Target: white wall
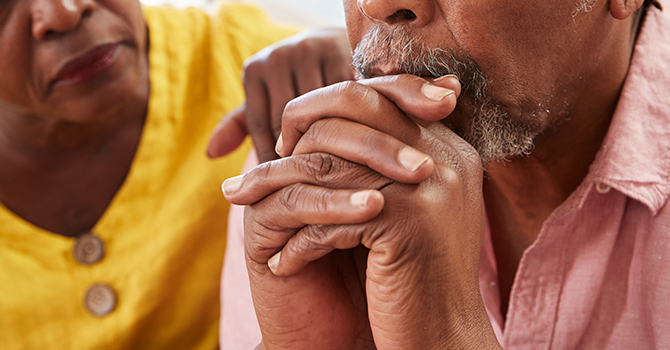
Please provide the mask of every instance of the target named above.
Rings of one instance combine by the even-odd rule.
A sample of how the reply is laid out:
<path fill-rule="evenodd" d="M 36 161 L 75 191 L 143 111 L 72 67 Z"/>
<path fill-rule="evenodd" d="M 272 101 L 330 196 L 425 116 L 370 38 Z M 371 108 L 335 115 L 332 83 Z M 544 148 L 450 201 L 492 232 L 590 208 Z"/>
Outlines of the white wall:
<path fill-rule="evenodd" d="M 342 4 L 342 0 L 223 0 L 229 2 L 245 2 L 255 4 L 262 8 L 277 21 L 296 24 L 307 27 L 324 26 L 344 26 L 344 14 Z M 212 6 L 213 1 L 209 0 L 139 0 L 147 5 L 155 5 L 168 4 L 178 7 L 198 6 L 207 8 Z"/>

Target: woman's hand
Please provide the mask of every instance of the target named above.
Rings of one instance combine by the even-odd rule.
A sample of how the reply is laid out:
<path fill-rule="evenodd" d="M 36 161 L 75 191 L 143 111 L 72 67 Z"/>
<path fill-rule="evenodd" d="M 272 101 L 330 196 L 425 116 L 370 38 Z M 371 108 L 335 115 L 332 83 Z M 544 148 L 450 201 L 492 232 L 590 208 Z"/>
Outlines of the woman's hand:
<path fill-rule="evenodd" d="M 243 79 L 246 96 L 246 103 L 227 114 L 219 124 L 213 134 L 207 153 L 212 157 L 220 157 L 236 149 L 248 134 L 252 137 L 261 162 L 279 158 L 273 149 L 281 128 L 281 118 L 285 105 L 294 98 L 317 88 L 347 80 L 353 79 L 354 73 L 351 64 L 351 53 L 344 29 L 314 29 L 304 31 L 263 49 L 245 62 Z"/>

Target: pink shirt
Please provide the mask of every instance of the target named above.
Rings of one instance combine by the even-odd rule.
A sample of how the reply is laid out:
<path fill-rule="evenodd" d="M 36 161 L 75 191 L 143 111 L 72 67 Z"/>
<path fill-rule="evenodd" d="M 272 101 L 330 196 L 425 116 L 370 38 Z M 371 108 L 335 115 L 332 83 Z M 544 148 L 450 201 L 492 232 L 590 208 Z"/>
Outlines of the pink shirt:
<path fill-rule="evenodd" d="M 630 70 L 609 130 L 602 147 L 582 184 L 546 221 L 537 240 L 523 254 L 512 289 L 506 323 L 502 322 L 495 259 L 488 230 L 480 262 L 480 288 L 490 319 L 504 349 L 670 349 L 670 206 L 666 205 L 670 191 L 670 15 L 651 7 L 638 37 Z M 243 209 L 237 206 L 230 212 L 228 245 L 225 257 L 222 291 L 221 345 L 226 350 L 252 350 L 261 340 L 254 313 L 243 256 Z M 256 164 L 255 156 L 249 158 L 248 165 Z"/>
<path fill-rule="evenodd" d="M 512 289 L 506 322 L 502 324 L 495 263 L 491 242 L 488 236 L 480 262 L 480 288 L 491 320 L 499 340 L 505 349 L 670 349 L 670 206 L 666 205 L 670 191 L 670 17 L 667 12 L 650 9 L 637 41 L 629 72 L 606 138 L 584 181 L 576 190 L 545 222 L 538 238 L 523 254 Z"/>
<path fill-rule="evenodd" d="M 227 244 L 224 259 L 221 288 L 221 311 L 220 338 L 219 342 L 222 350 L 252 350 L 261 342 L 261 335 L 254 309 L 244 255 L 244 206 L 231 205 L 229 214 Z M 255 149 L 252 149 L 243 168 L 242 173 L 249 171 L 259 163 Z"/>

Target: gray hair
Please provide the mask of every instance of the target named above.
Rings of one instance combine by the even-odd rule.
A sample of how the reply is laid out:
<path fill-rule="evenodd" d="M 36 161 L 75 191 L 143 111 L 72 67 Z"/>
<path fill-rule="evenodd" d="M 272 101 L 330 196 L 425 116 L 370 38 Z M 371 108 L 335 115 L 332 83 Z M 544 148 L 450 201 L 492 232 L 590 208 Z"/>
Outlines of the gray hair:
<path fill-rule="evenodd" d="M 458 57 L 453 53 L 440 48 L 429 48 L 424 45 L 403 26 L 390 27 L 379 23 L 363 38 L 354 51 L 353 64 L 360 78 L 369 78 L 379 73 L 379 66 L 390 65 L 396 68 L 399 72 L 421 76 L 439 77 L 450 74 L 456 75 L 462 83 L 461 97 L 465 97 L 465 102 L 472 106 L 473 114 L 466 126 L 457 126 L 445 120 L 447 125 L 476 149 L 485 165 L 491 160 L 526 155 L 533 150 L 533 140 L 537 134 L 529 127 L 511 118 L 505 107 L 487 94 L 488 79 L 478 66 L 476 62 L 469 57 Z"/>

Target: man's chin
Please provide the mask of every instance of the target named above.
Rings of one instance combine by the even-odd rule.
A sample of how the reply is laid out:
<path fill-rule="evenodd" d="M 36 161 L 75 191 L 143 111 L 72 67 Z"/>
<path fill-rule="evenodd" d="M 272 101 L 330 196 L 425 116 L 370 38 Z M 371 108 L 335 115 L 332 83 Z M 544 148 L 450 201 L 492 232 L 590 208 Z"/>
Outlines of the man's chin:
<path fill-rule="evenodd" d="M 459 99 L 459 105 L 454 113 L 443 121 L 445 125 L 471 145 L 472 145 L 480 156 L 483 165 L 499 160 L 506 160 L 530 154 L 534 148 L 533 140 L 539 133 L 527 125 L 515 120 L 500 104 L 493 103 L 489 100 L 481 101 L 475 106 L 469 101 Z"/>

